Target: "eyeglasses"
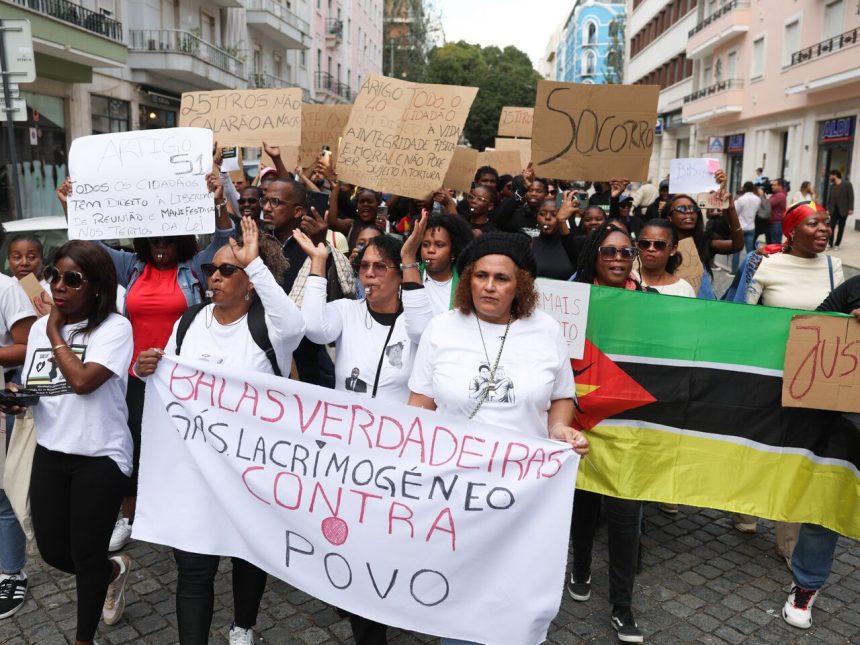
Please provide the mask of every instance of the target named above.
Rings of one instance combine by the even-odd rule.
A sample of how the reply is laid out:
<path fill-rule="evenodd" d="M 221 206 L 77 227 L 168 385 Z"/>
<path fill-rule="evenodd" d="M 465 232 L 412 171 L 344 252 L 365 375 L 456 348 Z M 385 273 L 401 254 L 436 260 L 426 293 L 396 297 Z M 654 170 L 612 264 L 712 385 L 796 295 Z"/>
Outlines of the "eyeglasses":
<path fill-rule="evenodd" d="M 275 197 L 261 197 L 259 200 L 260 205 L 265 207 L 267 203 L 272 205 L 273 208 L 277 208 L 283 205 L 290 205 L 297 206 L 301 204 L 296 202 L 291 202 Z"/>
<path fill-rule="evenodd" d="M 374 262 L 366 261 L 359 262 L 359 271 L 362 273 L 368 273 L 372 271 L 374 273 L 385 274 L 390 269 L 394 267 L 383 262 L 379 261 Z"/>
<path fill-rule="evenodd" d="M 244 269 L 235 265 L 228 263 L 223 263 L 220 265 L 216 265 L 212 263 L 205 263 L 200 266 L 206 277 L 211 277 L 218 271 L 224 278 L 229 277 L 238 271 L 244 271 Z"/>
<path fill-rule="evenodd" d="M 253 204 L 257 203 L 260 204 L 264 198 L 237 198 L 237 204 L 241 205 L 246 204 Z"/>
<path fill-rule="evenodd" d="M 680 204 L 682 205 L 674 206 L 672 209 L 673 212 L 682 213 L 680 214 L 694 213 L 697 211 L 697 207 L 690 205 Z"/>
<path fill-rule="evenodd" d="M 61 274 L 55 267 L 50 267 L 44 270 L 44 276 L 52 286 L 56 285 L 62 279 L 67 288 L 77 290 L 81 289 L 84 283 L 90 281 L 84 277 L 82 273 L 74 271 L 67 271 Z"/>
<path fill-rule="evenodd" d="M 478 201 L 482 203 L 486 203 L 490 202 L 490 199 L 472 194 L 473 193 L 470 193 L 466 195 L 467 200 L 473 200 Z"/>
<path fill-rule="evenodd" d="M 610 246 L 602 246 L 598 248 L 599 256 L 605 260 L 613 260 L 620 256 L 623 260 L 631 260 L 638 255 L 638 251 L 635 247 L 629 246 L 620 247 Z"/>
<path fill-rule="evenodd" d="M 644 251 L 652 249 L 652 248 L 659 252 L 665 251 L 669 243 L 665 240 L 656 240 L 641 238 L 637 241 L 637 249 Z"/>

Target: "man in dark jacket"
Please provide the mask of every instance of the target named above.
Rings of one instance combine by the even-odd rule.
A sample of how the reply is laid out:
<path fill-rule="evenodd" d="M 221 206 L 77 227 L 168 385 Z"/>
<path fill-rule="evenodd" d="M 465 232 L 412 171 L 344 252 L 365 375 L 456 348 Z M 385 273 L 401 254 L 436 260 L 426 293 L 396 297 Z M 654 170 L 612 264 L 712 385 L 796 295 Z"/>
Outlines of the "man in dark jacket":
<path fill-rule="evenodd" d="M 848 182 L 843 181 L 841 171 L 834 169 L 829 172 L 829 188 L 826 201 L 826 209 L 832 221 L 833 231 L 830 241 L 830 248 L 835 247 L 837 251 L 841 244 L 847 217 L 853 214 L 854 195 L 852 185 Z"/>

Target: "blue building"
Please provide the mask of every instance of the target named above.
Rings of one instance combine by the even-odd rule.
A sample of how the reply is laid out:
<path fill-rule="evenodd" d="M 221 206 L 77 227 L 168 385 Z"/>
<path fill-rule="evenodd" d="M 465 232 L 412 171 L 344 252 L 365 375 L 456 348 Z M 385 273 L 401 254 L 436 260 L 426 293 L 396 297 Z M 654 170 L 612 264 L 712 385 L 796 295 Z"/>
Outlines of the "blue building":
<path fill-rule="evenodd" d="M 624 23 L 626 12 L 626 4 L 615 0 L 576 0 L 565 24 L 556 53 L 555 79 L 560 81 L 582 83 L 621 83 L 623 76 L 622 69 L 624 57 Z"/>

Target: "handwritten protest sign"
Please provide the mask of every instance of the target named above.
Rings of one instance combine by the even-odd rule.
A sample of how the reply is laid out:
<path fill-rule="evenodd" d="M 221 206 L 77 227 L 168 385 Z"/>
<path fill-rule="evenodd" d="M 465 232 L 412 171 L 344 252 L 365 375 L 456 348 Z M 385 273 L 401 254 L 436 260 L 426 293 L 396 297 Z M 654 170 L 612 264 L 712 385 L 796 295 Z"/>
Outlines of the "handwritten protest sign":
<path fill-rule="evenodd" d="M 701 209 L 717 209 L 724 210 L 729 208 L 730 204 L 728 195 L 721 196 L 719 192 L 709 192 L 705 193 L 698 193 L 696 196 L 696 202 Z"/>
<path fill-rule="evenodd" d="M 263 140 L 276 144 L 300 146 L 301 142 L 301 131 L 302 91 L 298 88 L 282 89 L 261 89 L 188 92 L 182 94 L 179 122 L 180 126 L 207 128 L 211 130 L 219 146 L 239 146 L 260 147 Z"/>
<path fill-rule="evenodd" d="M 786 407 L 799 407 L 860 413 L 860 333 L 860 326 L 854 318 L 819 315 L 799 315 L 792 318 L 786 350 L 783 374 L 782 405 Z"/>
<path fill-rule="evenodd" d="M 531 139 L 518 139 L 495 137 L 495 148 L 498 150 L 517 150 L 520 155 L 520 168 L 525 169 L 528 165 L 531 159 Z"/>
<path fill-rule="evenodd" d="M 650 85 L 605 85 L 575 84 L 541 80 L 538 84 L 532 139 L 532 159 L 536 175 L 550 178 L 604 181 L 611 177 L 627 177 L 634 181 L 646 179 L 654 138 L 659 87 Z"/>
<path fill-rule="evenodd" d="M 443 186 L 447 188 L 452 188 L 458 191 L 465 192 L 470 190 L 474 178 L 474 174 L 477 168 L 478 151 L 474 149 L 461 146 L 457 146 L 454 151 L 453 155 L 444 179 Z"/>
<path fill-rule="evenodd" d="M 211 363 L 165 357 L 147 385 L 135 538 L 201 553 L 239 556 L 321 600 L 381 623 L 438 635 L 498 645 L 542 642 L 560 604 L 578 459 L 566 445 L 525 434 L 456 420 L 430 411 Z M 486 591 L 504 588 L 503 595 Z"/>
<path fill-rule="evenodd" d="M 706 158 L 682 158 L 670 160 L 669 190 L 671 194 L 682 194 L 695 195 L 719 190 L 719 184 L 715 181 L 714 174 L 719 168 L 719 160 Z"/>
<path fill-rule="evenodd" d="M 341 180 L 377 190 L 420 199 L 441 187 L 471 105 L 478 88 L 411 83 L 372 74 L 364 83 L 354 103 L 338 153 L 338 172 Z"/>
<path fill-rule="evenodd" d="M 520 107 L 504 106 L 500 115 L 498 134 L 503 137 L 531 138 L 532 134 L 532 128 L 534 113 L 534 108 L 530 107 Z"/>
<path fill-rule="evenodd" d="M 570 359 L 581 359 L 584 354 L 591 286 L 584 283 L 553 280 L 540 278 L 535 281 L 539 297 L 537 306 L 557 320 L 560 324 L 570 350 Z"/>
<path fill-rule="evenodd" d="M 521 158 L 519 152 L 515 150 L 486 150 L 479 153 L 477 160 L 478 167 L 486 166 L 490 166 L 496 169 L 500 175 L 504 174 L 519 175 L 523 170 L 521 163 Z"/>
<path fill-rule="evenodd" d="M 102 239 L 181 235 L 213 232 L 215 228 L 214 197 L 208 192 L 205 176 L 213 167 L 212 155 L 213 143 L 211 131 L 203 128 L 168 128 L 87 136 L 74 139 L 69 154 L 69 167 L 73 188 L 68 201 L 68 231 L 70 239 Z"/>
<path fill-rule="evenodd" d="M 352 106 L 348 105 L 336 105 L 310 104 L 304 103 L 302 107 L 302 121 L 301 144 L 298 163 L 305 168 L 313 166 L 319 157 L 323 146 L 328 146 L 333 155 L 337 154 L 338 143 L 347 124 Z"/>
<path fill-rule="evenodd" d="M 690 283 L 696 293 L 698 293 L 704 274 L 704 267 L 699 256 L 694 240 L 691 238 L 685 238 L 678 243 L 678 253 L 681 259 L 680 263 L 676 268 L 674 274 Z"/>

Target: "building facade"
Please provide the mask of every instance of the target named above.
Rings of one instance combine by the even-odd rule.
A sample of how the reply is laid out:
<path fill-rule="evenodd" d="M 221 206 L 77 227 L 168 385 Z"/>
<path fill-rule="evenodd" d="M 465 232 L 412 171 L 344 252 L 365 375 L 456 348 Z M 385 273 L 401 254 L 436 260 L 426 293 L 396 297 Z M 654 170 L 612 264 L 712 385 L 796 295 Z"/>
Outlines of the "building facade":
<path fill-rule="evenodd" d="M 555 62 L 555 79 L 566 82 L 585 83 L 598 83 L 621 82 L 624 50 L 624 24 L 626 12 L 626 5 L 618 2 L 595 0 L 577 0 L 564 25 L 556 51 Z"/>
<path fill-rule="evenodd" d="M 693 61 L 692 90 L 684 96 L 683 119 L 693 130 L 692 153 L 720 158 L 728 169 L 733 189 L 755 176 L 760 167 L 766 176 L 787 178 L 794 190 L 804 181 L 811 181 L 822 199 L 826 196 L 828 171 L 836 169 L 850 180 L 860 159 L 860 147 L 856 135 L 860 106 L 860 5 L 854 0 L 798 0 L 789 4 L 778 0 L 734 0 L 701 3 L 687 45 L 687 58 Z"/>
<path fill-rule="evenodd" d="M 15 140 L 19 163 L 13 170 L 4 153 L 5 172 L 0 172 L 0 220 L 62 214 L 53 191 L 67 173 L 66 154 L 73 138 L 84 135 L 177 126 L 180 100 L 183 91 L 301 87 L 305 101 L 351 103 L 357 87 L 369 74 L 381 72 L 382 38 L 382 0 L 79 0 L 0 0 L 0 14 L 5 19 L 25 18 L 30 21 L 34 39 L 37 80 L 19 87 L 28 107 L 27 120 L 14 123 Z M 9 177 L 17 172 L 22 188 L 22 213 L 15 212 Z M 0 129 L 0 149 L 7 151 L 6 131 Z"/>

